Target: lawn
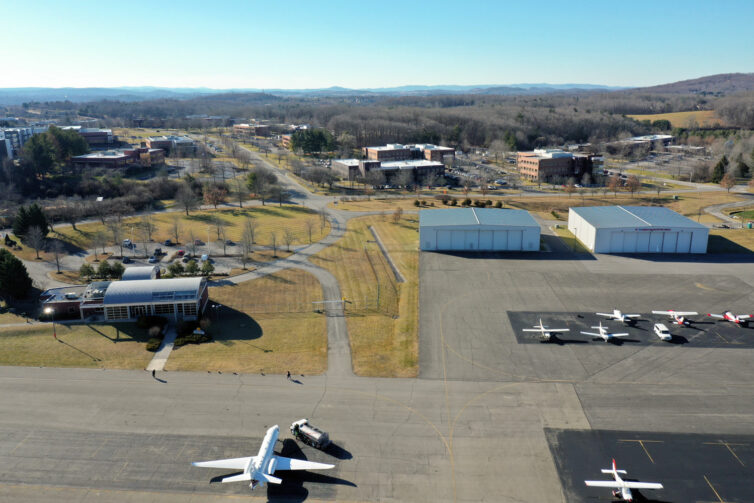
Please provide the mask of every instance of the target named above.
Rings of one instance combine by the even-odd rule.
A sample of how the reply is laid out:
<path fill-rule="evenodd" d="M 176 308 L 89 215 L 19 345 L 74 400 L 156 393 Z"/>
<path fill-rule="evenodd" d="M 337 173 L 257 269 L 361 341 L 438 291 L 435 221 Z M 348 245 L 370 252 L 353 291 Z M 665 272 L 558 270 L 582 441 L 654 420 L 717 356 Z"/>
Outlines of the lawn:
<path fill-rule="evenodd" d="M 212 318 L 208 331 L 214 338 L 213 342 L 199 345 L 189 345 L 173 350 L 165 369 L 194 371 L 203 370 L 230 372 L 255 373 L 259 372 L 282 374 L 289 370 L 293 373 L 310 375 L 323 373 L 327 367 L 327 343 L 326 320 L 324 316 L 313 312 L 313 302 L 322 300 L 321 286 L 313 275 L 300 270 L 290 269 L 255 280 L 235 285 L 210 288 L 210 304 L 220 303 L 223 307 Z"/>
<path fill-rule="evenodd" d="M 417 375 L 418 368 L 418 215 L 404 215 L 398 223 L 386 216 L 370 216 L 350 220 L 346 234 L 342 239 L 310 260 L 314 263 L 329 270 L 338 278 L 344 297 L 350 302 L 347 306 L 347 319 L 354 369 L 358 375 L 369 376 L 408 377 Z M 406 279 L 406 283 L 398 283 L 384 256 L 374 241 L 374 237 L 368 227 L 372 225 L 380 237 L 397 267 Z"/>
<path fill-rule="evenodd" d="M 710 229 L 710 234 L 708 248 L 708 253 L 750 253 L 754 252 L 754 230 L 750 229 Z"/>
<path fill-rule="evenodd" d="M 227 209 L 192 211 L 188 216 L 183 212 L 157 213 L 152 215 L 154 227 L 151 240 L 157 244 L 167 239 L 175 240 L 173 229 L 173 221 L 177 218 L 180 226 L 179 235 L 181 243 L 189 242 L 191 237 L 205 242 L 208 238 L 213 242 L 218 240 L 214 219 L 220 219 L 225 224 L 225 238 L 237 242 L 241 240 L 245 220 L 248 216 L 257 224 L 256 237 L 256 245 L 271 245 L 273 232 L 280 248 L 285 246 L 284 233 L 287 229 L 291 232 L 293 245 L 309 243 L 308 224 L 312 227 L 312 241 L 318 241 L 329 233 L 329 223 L 322 224 L 320 217 L 311 210 L 299 206 L 289 205 L 269 205 L 239 209 Z M 103 232 L 112 244 L 111 233 L 99 222 L 78 224 L 76 230 L 69 226 L 59 226 L 56 230 L 58 237 L 78 247 L 88 249 L 92 247 L 92 239 L 99 232 Z M 134 217 L 125 219 L 122 224 L 123 238 L 129 238 L 141 244 L 143 237 L 141 218 Z M 220 251 L 219 246 L 214 244 L 215 254 Z M 231 248 L 228 252 L 236 252 Z"/>
<path fill-rule="evenodd" d="M 710 109 L 705 111 L 693 111 L 669 113 L 651 114 L 639 114 L 629 115 L 627 116 L 638 121 L 648 120 L 652 121 L 661 120 L 666 120 L 670 121 L 672 127 L 677 128 L 686 128 L 692 120 L 699 126 L 704 127 L 719 125 L 724 125 L 724 121 L 716 116 L 715 112 Z"/>
<path fill-rule="evenodd" d="M 558 228 L 553 227 L 553 230 L 559 237 L 564 243 L 567 246 L 575 253 L 591 253 L 589 249 L 581 243 L 571 231 L 567 227 L 561 226 L 556 227 Z"/>
<path fill-rule="evenodd" d="M 36 324 L 23 327 L 0 327 L 0 365 L 67 367 L 83 367 L 121 369 L 144 369 L 154 355 L 145 349 L 145 343 L 148 338 L 145 330 L 139 329 L 133 324 L 99 325 L 62 325 L 58 323 L 56 327 L 58 340 L 53 339 L 53 328 L 51 324 Z"/>

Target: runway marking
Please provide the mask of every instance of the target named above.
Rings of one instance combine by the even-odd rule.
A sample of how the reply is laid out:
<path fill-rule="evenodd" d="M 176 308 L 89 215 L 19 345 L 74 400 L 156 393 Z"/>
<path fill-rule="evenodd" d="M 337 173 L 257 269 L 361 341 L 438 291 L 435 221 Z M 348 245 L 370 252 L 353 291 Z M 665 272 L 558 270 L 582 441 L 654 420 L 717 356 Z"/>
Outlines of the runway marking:
<path fill-rule="evenodd" d="M 725 503 L 725 502 L 721 497 L 715 488 L 711 483 L 707 477 L 708 476 L 704 475 L 704 479 L 707 483 L 710 488 L 718 499 L 719 503 Z"/>
<path fill-rule="evenodd" d="M 725 343 L 729 344 L 731 343 L 718 332 L 716 330 L 714 333 L 724 341 Z"/>
<path fill-rule="evenodd" d="M 695 282 L 695 286 L 701 289 L 707 290 L 710 291 L 719 291 L 716 289 L 697 282 L 696 284 Z"/>
<path fill-rule="evenodd" d="M 646 446 L 645 447 L 645 443 L 664 443 L 664 441 L 655 440 L 635 439 L 619 439 L 618 442 L 633 442 L 637 443 L 641 446 L 645 453 L 648 457 L 652 464 L 656 464 L 655 463 Z"/>
<path fill-rule="evenodd" d="M 705 442 L 704 445 L 713 445 L 724 446 L 741 465 L 742 466 L 747 466 L 743 462 L 737 455 L 731 447 L 732 446 L 747 446 L 750 444 L 734 443 L 726 442 L 722 440 L 718 440 L 717 442 Z"/>
<path fill-rule="evenodd" d="M 440 319 L 440 335 L 443 376 L 443 381 L 447 419 L 449 423 L 448 442 L 449 457 L 451 465 L 451 475 L 453 494 L 453 501 L 457 501 L 457 492 L 455 472 L 454 457 L 452 449 L 452 430 L 448 390 L 446 362 L 446 348 L 447 346 L 444 339 L 444 327 L 443 318 L 441 314 Z M 443 307 L 441 313 L 447 313 L 447 307 L 452 301 L 448 300 Z"/>

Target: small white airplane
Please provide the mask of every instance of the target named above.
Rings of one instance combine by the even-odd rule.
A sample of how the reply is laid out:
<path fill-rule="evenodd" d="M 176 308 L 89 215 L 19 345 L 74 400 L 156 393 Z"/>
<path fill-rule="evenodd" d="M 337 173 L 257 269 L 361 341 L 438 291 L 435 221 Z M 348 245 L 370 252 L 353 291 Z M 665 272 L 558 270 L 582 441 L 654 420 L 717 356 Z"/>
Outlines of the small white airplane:
<path fill-rule="evenodd" d="M 612 493 L 614 497 L 618 497 L 625 501 L 633 501 L 633 497 L 631 489 L 651 489 L 656 490 L 663 489 L 663 485 L 660 483 L 645 482 L 625 481 L 619 475 L 628 473 L 624 470 L 617 470 L 615 459 L 612 459 L 612 469 L 602 469 L 601 472 L 605 474 L 610 474 L 614 476 L 615 481 L 594 481 L 586 480 L 585 485 L 592 487 L 606 487 L 615 489 Z"/>
<path fill-rule="evenodd" d="M 739 326 L 746 325 L 751 317 L 752 319 L 752 315 L 736 315 L 729 311 L 727 311 L 722 314 L 707 314 L 707 316 L 720 319 L 734 323 Z"/>
<path fill-rule="evenodd" d="M 681 325 L 691 325 L 691 321 L 685 317 L 690 316 L 694 316 L 699 314 L 696 312 L 689 312 L 670 310 L 665 311 L 661 311 L 653 310 L 652 313 L 654 314 L 667 315 L 672 319 L 674 324 Z"/>
<path fill-rule="evenodd" d="M 523 329 L 524 332 L 539 332 L 543 340 L 550 341 L 554 333 L 568 332 L 570 330 L 567 328 L 551 328 L 544 326 L 542 321 L 540 317 L 538 325 L 534 325 L 533 328 Z"/>
<path fill-rule="evenodd" d="M 612 320 L 621 321 L 625 323 L 634 323 L 636 318 L 640 318 L 641 315 L 637 314 L 623 314 L 619 309 L 614 309 L 612 313 L 595 313 L 598 315 L 607 317 Z"/>
<path fill-rule="evenodd" d="M 593 333 L 580 331 L 581 334 L 593 336 L 597 337 L 601 337 L 606 342 L 614 338 L 626 337 L 630 335 L 629 333 L 612 333 L 608 332 L 607 328 L 602 326 L 602 322 L 597 326 L 593 326 L 590 328 L 598 329 L 600 333 Z"/>
<path fill-rule="evenodd" d="M 258 487 L 262 487 L 267 483 L 281 484 L 282 480 L 272 475 L 277 471 L 321 469 L 332 469 L 334 465 L 289 458 L 275 455 L 274 450 L 279 434 L 279 428 L 277 424 L 268 430 L 262 442 L 258 455 L 254 457 L 234 458 L 200 462 L 193 462 L 191 466 L 213 468 L 236 469 L 242 469 L 244 473 L 223 478 L 221 483 L 244 481 L 251 481 L 250 485 L 251 491 Z"/>

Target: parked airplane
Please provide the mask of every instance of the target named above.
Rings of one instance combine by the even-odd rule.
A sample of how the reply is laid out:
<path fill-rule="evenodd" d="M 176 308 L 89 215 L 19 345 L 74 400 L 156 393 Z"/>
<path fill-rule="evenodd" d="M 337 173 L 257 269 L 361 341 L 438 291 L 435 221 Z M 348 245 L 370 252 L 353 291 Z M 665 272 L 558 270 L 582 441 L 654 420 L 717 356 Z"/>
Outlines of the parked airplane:
<path fill-rule="evenodd" d="M 672 319 L 674 324 L 681 325 L 691 325 L 691 320 L 687 319 L 686 316 L 693 316 L 699 314 L 696 312 L 687 312 L 670 310 L 664 311 L 656 311 L 652 311 L 653 314 L 667 315 Z"/>
<path fill-rule="evenodd" d="M 616 489 L 612 491 L 613 497 L 618 497 L 625 501 L 633 501 L 633 497 L 631 489 L 651 489 L 656 490 L 663 489 L 663 485 L 660 483 L 625 481 L 619 475 L 628 473 L 624 470 L 617 470 L 615 459 L 612 459 L 612 469 L 602 469 L 601 472 L 605 474 L 610 474 L 614 476 L 615 481 L 594 481 L 586 480 L 585 485 L 592 487 L 603 487 L 612 488 Z"/>
<path fill-rule="evenodd" d="M 592 326 L 591 328 L 599 329 L 599 333 L 581 332 L 581 334 L 593 336 L 597 337 L 601 337 L 606 342 L 614 338 L 617 338 L 629 336 L 629 333 L 609 333 L 606 327 L 603 327 L 602 322 L 597 326 Z"/>
<path fill-rule="evenodd" d="M 274 449 L 279 433 L 279 428 L 277 424 L 268 430 L 262 442 L 258 455 L 254 457 L 234 458 L 192 463 L 193 466 L 200 467 L 234 469 L 243 469 L 243 474 L 222 478 L 222 483 L 251 480 L 250 487 L 253 491 L 257 487 L 261 487 L 268 483 L 280 484 L 282 479 L 272 476 L 276 471 L 321 469 L 332 469 L 334 465 L 289 458 L 275 455 Z"/>
<path fill-rule="evenodd" d="M 523 329 L 524 332 L 539 332 L 543 339 L 549 341 L 554 333 L 568 332 L 570 330 L 567 328 L 550 328 L 543 325 L 541 318 L 540 317 L 538 325 L 534 325 L 533 328 L 527 329 Z"/>
<path fill-rule="evenodd" d="M 722 319 L 725 321 L 733 322 L 739 326 L 743 326 L 747 325 L 749 319 L 752 318 L 752 315 L 736 315 L 729 311 L 727 311 L 722 314 L 707 314 L 707 316 L 715 318 Z"/>
<path fill-rule="evenodd" d="M 612 313 L 595 313 L 598 315 L 607 317 L 613 320 L 620 321 L 627 323 L 634 323 L 636 318 L 638 318 L 641 316 L 638 314 L 623 314 L 619 309 L 614 309 Z"/>

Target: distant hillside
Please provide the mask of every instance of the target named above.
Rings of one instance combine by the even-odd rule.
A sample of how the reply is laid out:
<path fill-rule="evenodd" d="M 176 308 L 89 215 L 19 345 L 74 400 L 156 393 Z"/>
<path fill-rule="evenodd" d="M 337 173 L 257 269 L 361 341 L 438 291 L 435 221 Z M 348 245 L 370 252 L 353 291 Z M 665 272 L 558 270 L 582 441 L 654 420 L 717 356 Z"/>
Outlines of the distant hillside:
<path fill-rule="evenodd" d="M 663 94 L 710 94 L 715 95 L 726 94 L 730 94 L 743 91 L 754 91 L 754 73 L 730 73 L 707 76 L 695 79 L 687 80 L 655 86 L 635 89 L 632 91 Z"/>

